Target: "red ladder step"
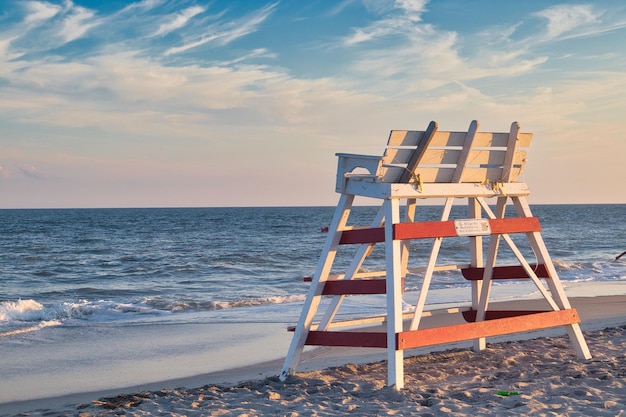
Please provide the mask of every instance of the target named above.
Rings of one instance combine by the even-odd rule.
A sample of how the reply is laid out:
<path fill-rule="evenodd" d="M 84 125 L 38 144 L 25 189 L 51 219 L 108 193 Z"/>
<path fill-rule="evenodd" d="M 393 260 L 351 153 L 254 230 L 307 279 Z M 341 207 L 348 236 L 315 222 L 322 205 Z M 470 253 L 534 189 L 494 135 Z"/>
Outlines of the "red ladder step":
<path fill-rule="evenodd" d="M 403 350 L 439 344 L 451 343 L 460 341 L 536 330 L 576 323 L 580 323 L 580 319 L 575 309 L 567 309 L 558 311 L 542 312 L 522 316 L 505 318 L 426 329 L 402 332 L 396 334 L 396 350 Z"/>
<path fill-rule="evenodd" d="M 382 278 L 378 279 L 363 279 L 341 280 L 330 280 L 326 281 L 323 290 L 322 295 L 363 295 L 386 294 L 386 279 Z M 304 282 L 310 282 L 313 280 L 309 277 L 305 277 Z M 404 293 L 404 278 L 402 278 L 401 287 Z"/>
<path fill-rule="evenodd" d="M 500 280 L 505 279 L 521 279 L 530 278 L 530 277 L 521 265 L 516 265 L 512 266 L 504 266 L 494 267 L 492 279 Z M 485 268 L 479 267 L 473 267 L 471 268 L 465 268 L 461 270 L 463 277 L 467 280 L 482 280 L 483 278 Z M 538 265 L 530 265 L 536 275 L 540 278 L 551 278 L 544 264 L 540 264 Z"/>
<path fill-rule="evenodd" d="M 393 224 L 393 240 L 405 240 L 444 237 L 454 237 L 458 236 L 453 219 L 448 221 L 412 222 Z M 520 217 L 517 218 L 488 219 L 492 235 L 493 234 L 524 233 L 541 231 L 541 226 L 537 217 Z M 384 230 L 383 226 L 376 228 L 369 228 L 345 230 L 341 232 L 340 244 L 354 244 L 379 243 L 385 241 Z"/>
<path fill-rule="evenodd" d="M 543 310 L 491 310 L 486 312 L 485 320 L 492 320 L 504 318 L 521 316 L 539 313 L 550 312 Z M 467 311 L 463 311 L 462 314 L 466 322 L 476 322 L 477 310 L 469 310 Z"/>
<path fill-rule="evenodd" d="M 396 350 L 403 350 L 427 346 L 450 343 L 486 337 L 531 331 L 577 323 L 581 323 L 576 309 L 566 309 L 557 311 L 541 312 L 535 311 L 527 315 L 492 319 L 492 320 L 401 332 L 396 334 Z M 387 334 L 382 332 L 350 331 L 309 331 L 305 345 L 326 346 L 387 348 Z"/>
<path fill-rule="evenodd" d="M 343 331 L 309 331 L 305 345 L 322 346 L 356 347 L 387 348 L 387 333 L 377 332 Z"/>

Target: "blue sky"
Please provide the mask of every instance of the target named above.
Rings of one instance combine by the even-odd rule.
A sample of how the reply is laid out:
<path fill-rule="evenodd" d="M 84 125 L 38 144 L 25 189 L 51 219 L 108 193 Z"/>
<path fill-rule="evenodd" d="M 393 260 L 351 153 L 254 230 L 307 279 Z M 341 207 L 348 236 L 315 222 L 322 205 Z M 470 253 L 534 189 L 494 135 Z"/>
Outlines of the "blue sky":
<path fill-rule="evenodd" d="M 97 0 L 51 1 L 0 0 L 0 208 L 51 207 L 114 207 L 335 205 L 337 198 L 334 188 L 337 152 L 381 154 L 390 129 L 423 130 L 431 119 L 439 122 L 440 130 L 466 130 L 472 119 L 478 119 L 484 131 L 507 131 L 514 120 L 535 134 L 524 179 L 531 187 L 531 203 L 626 203 L 623 168 L 626 161 L 626 4 L 621 0 L 602 0 L 585 2 L 453 0 L 275 1 Z"/>

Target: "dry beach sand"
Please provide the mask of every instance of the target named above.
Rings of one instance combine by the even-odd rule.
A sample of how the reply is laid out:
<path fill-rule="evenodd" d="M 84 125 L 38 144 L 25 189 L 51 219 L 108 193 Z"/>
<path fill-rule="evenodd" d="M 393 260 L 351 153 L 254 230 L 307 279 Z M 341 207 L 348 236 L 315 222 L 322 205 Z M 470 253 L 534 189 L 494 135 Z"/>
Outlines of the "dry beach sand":
<path fill-rule="evenodd" d="M 412 415 L 431 416 L 522 416 L 626 416 L 626 295 L 570 298 L 583 320 L 582 326 L 593 358 L 587 361 L 577 359 L 562 328 L 545 332 L 506 337 L 488 340 L 488 349 L 477 354 L 463 344 L 447 345 L 434 352 L 407 352 L 405 363 L 406 389 L 398 392 L 385 386 L 387 370 L 383 350 L 324 348 L 307 351 L 299 373 L 283 384 L 276 376 L 281 370 L 281 360 L 240 369 L 200 376 L 179 381 L 181 388 L 163 388 L 166 384 L 156 384 L 143 390 L 102 393 L 0 406 L 0 415 L 61 416 L 250 416 L 263 415 L 290 416 L 383 415 L 406 416 Z M 533 308 L 535 302 L 526 300 L 515 305 Z M 499 391 L 518 392 L 508 396 L 500 395 Z M 428 326 L 440 324 L 434 316 Z"/>

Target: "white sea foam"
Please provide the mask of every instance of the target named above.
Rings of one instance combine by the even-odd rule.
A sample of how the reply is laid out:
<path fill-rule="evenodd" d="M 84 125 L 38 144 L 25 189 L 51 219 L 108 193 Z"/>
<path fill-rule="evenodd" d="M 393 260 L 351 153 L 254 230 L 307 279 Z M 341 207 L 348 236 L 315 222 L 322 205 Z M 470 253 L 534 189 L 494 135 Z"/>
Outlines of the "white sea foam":
<path fill-rule="evenodd" d="M 213 312 L 238 310 L 242 312 L 235 317 L 250 314 L 254 316 L 267 314 L 267 310 L 261 307 L 275 307 L 274 311 L 279 311 L 283 306 L 298 305 L 304 301 L 305 296 L 300 294 L 281 296 L 273 296 L 227 301 L 196 302 L 191 300 L 165 301 L 153 300 L 146 298 L 136 302 L 118 302 L 110 300 L 79 300 L 75 302 L 65 302 L 49 305 L 45 305 L 33 299 L 0 302 L 0 336 L 15 335 L 40 330 L 46 327 L 63 325 L 80 326 L 96 323 L 122 322 L 127 323 L 160 320 L 175 320 L 177 316 L 183 321 L 189 317 L 186 313 L 207 314 Z M 281 313 L 271 312 L 272 316 Z M 263 317 L 255 317 L 262 321 Z M 249 309 L 254 309 L 248 313 Z"/>
<path fill-rule="evenodd" d="M 584 269 L 585 267 L 584 263 L 580 262 L 566 261 L 567 260 L 557 259 L 553 259 L 553 262 L 556 268 L 563 271 L 567 271 L 580 270 Z"/>
<path fill-rule="evenodd" d="M 45 309 L 43 305 L 36 301 L 31 299 L 25 300 L 21 300 L 14 301 L 7 301 L 0 303 L 0 321 L 7 321 L 20 320 L 27 321 L 40 320 L 45 318 Z"/>
<path fill-rule="evenodd" d="M 0 304 L 0 324 L 8 330 L 0 331 L 0 337 L 4 337 L 9 336 L 36 331 L 47 327 L 58 326 L 63 322 L 57 318 L 54 313 L 47 309 L 40 303 L 32 299 L 24 300 L 20 300 L 14 301 L 5 301 Z M 16 325 L 22 322 L 22 326 Z M 37 324 L 32 325 L 33 321 Z"/>

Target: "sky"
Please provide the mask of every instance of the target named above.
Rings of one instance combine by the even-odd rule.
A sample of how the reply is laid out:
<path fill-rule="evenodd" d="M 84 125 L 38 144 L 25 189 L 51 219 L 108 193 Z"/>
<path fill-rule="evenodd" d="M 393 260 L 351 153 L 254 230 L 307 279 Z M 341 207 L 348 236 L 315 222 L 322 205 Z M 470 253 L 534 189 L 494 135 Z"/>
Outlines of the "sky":
<path fill-rule="evenodd" d="M 626 5 L 623 0 L 596 0 L 587 2 L 455 0 L 240 1 L 236 0 L 71 0 L 48 1 L 0 0 L 0 208 L 308 206 L 334 206 L 339 198 L 335 192 L 336 152 L 381 155 L 391 129 L 424 130 L 430 120 L 437 120 L 440 130 L 466 130 L 473 119 L 478 120 L 482 131 L 507 131 L 515 120 L 524 132 L 534 133 L 523 180 L 531 187 L 530 204 L 626 203 L 624 168 L 626 157 Z"/>

